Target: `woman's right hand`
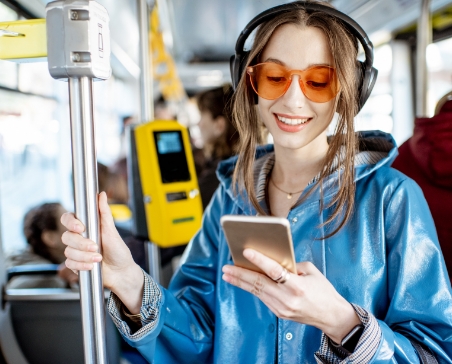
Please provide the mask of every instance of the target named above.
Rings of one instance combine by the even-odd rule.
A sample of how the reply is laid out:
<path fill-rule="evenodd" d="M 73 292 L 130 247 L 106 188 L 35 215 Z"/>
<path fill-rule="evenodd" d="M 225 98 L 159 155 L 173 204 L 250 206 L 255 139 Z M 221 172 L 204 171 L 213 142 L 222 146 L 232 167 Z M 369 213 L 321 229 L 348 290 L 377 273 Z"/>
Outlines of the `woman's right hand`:
<path fill-rule="evenodd" d="M 121 238 L 115 227 L 111 211 L 108 205 L 106 193 L 102 192 L 99 196 L 100 225 L 102 248 L 102 256 L 99 252 L 99 246 L 89 239 L 85 238 L 81 235 L 85 230 L 84 226 L 80 221 L 76 219 L 73 213 L 65 213 L 61 218 L 61 223 L 69 230 L 63 234 L 62 239 L 63 243 L 68 246 L 65 250 L 66 262 L 66 266 L 74 271 L 89 270 L 93 269 L 94 263 L 102 261 L 102 272 L 104 285 L 115 293 L 119 298 L 127 307 L 132 314 L 139 312 L 143 291 L 144 278 L 140 267 L 135 263 L 129 250 Z"/>

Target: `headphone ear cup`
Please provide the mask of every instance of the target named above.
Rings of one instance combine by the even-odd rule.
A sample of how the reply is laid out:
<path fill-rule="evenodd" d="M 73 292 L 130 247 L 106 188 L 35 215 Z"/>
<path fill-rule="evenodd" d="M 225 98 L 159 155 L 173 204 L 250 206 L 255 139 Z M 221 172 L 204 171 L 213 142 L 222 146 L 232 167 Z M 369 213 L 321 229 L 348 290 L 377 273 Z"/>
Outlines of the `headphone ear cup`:
<path fill-rule="evenodd" d="M 358 107 L 358 113 L 361 109 L 362 105 L 361 106 L 361 101 L 363 90 L 365 74 L 365 70 L 366 68 L 364 63 L 360 61 L 357 61 L 356 74 L 356 78 L 357 82 L 356 86 L 358 91 L 357 95 Z"/>
<path fill-rule="evenodd" d="M 357 61 L 357 76 L 358 102 L 358 112 L 360 111 L 366 102 L 370 95 L 372 91 L 376 81 L 378 73 L 378 70 L 373 67 L 366 69 L 365 62 Z"/>
<path fill-rule="evenodd" d="M 244 51 L 243 53 L 239 55 L 235 55 L 231 56 L 230 61 L 230 68 L 232 83 L 234 90 L 235 91 L 240 81 L 240 78 L 242 74 L 248 58 L 250 52 L 248 51 Z"/>
<path fill-rule="evenodd" d="M 363 88 L 362 97 L 360 101 L 360 109 L 362 108 L 370 96 L 371 93 L 375 85 L 377 79 L 378 71 L 378 70 L 373 67 L 370 67 L 365 74 L 365 78 L 363 84 Z"/>
<path fill-rule="evenodd" d="M 231 79 L 234 92 L 235 91 L 237 87 L 238 84 L 236 74 L 236 70 L 235 72 L 236 66 L 236 55 L 232 55 L 230 58 L 230 69 Z"/>

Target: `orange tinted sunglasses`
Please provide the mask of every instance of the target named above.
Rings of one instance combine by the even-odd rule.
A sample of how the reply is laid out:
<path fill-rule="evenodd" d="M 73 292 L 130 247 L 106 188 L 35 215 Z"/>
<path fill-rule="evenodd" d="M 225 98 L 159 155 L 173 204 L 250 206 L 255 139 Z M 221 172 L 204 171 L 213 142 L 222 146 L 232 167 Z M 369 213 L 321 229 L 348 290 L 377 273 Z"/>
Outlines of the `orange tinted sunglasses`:
<path fill-rule="evenodd" d="M 251 84 L 255 92 L 261 97 L 265 99 L 272 100 L 276 99 L 284 95 L 291 85 L 293 75 L 299 75 L 299 83 L 303 93 L 309 100 L 319 103 L 323 103 L 331 100 L 339 93 L 339 85 L 335 69 L 328 66 L 313 66 L 305 70 L 290 70 L 283 66 L 276 63 L 268 62 L 258 64 L 254 66 L 247 67 L 247 72 L 250 77 Z"/>

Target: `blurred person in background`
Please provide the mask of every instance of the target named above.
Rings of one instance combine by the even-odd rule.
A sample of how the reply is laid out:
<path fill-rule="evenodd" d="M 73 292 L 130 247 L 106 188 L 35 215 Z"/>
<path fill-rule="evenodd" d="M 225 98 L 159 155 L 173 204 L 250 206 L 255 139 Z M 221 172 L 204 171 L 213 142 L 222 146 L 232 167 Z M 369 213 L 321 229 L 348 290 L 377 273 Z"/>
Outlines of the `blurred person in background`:
<path fill-rule="evenodd" d="M 127 173 L 126 165 L 125 167 L 117 162 L 110 167 L 109 167 L 99 162 L 97 163 L 98 169 L 98 174 L 99 192 L 104 191 L 107 193 L 108 199 L 109 204 L 120 204 L 127 205 L 128 201 Z"/>
<path fill-rule="evenodd" d="M 12 255 L 7 258 L 7 267 L 36 264 L 60 264 L 58 275 L 54 277 L 41 275 L 33 276 L 19 276 L 12 278 L 8 285 L 8 288 L 64 288 L 68 286 L 73 286 L 78 283 L 78 276 L 65 266 L 64 262 L 66 258 L 64 254 L 65 246 L 62 242 L 61 237 L 66 230 L 60 221 L 60 216 L 66 212 L 64 208 L 60 203 L 54 202 L 44 203 L 31 209 L 25 214 L 23 224 L 23 231 L 29 247 L 20 252 Z"/>
<path fill-rule="evenodd" d="M 168 101 L 167 102 L 161 94 L 158 99 L 154 101 L 154 119 L 157 120 L 177 120 L 177 116 L 174 109 L 172 108 L 171 107 Z"/>
<path fill-rule="evenodd" d="M 122 117 L 121 121 L 120 138 L 120 147 L 118 159 L 119 160 L 126 157 L 127 153 L 127 149 L 126 130 L 128 126 L 134 124 L 138 123 L 138 121 L 136 117 L 132 115 L 127 115 L 123 117 Z"/>
<path fill-rule="evenodd" d="M 449 220 L 452 214 L 452 92 L 441 98 L 436 107 L 435 114 L 432 118 L 416 118 L 413 136 L 399 147 L 399 155 L 391 166 L 400 171 L 416 181 L 420 186 L 427 201 L 433 217 L 439 240 L 449 274 L 452 278 L 452 227 Z"/>
<path fill-rule="evenodd" d="M 205 209 L 217 187 L 219 183 L 216 173 L 216 169 L 219 162 L 228 158 L 234 155 L 239 136 L 232 122 L 230 106 L 233 91 L 231 85 L 223 85 L 225 86 L 202 92 L 196 96 L 197 104 L 201 114 L 201 118 L 198 125 L 203 143 L 204 164 L 198 178 L 203 207 Z"/>

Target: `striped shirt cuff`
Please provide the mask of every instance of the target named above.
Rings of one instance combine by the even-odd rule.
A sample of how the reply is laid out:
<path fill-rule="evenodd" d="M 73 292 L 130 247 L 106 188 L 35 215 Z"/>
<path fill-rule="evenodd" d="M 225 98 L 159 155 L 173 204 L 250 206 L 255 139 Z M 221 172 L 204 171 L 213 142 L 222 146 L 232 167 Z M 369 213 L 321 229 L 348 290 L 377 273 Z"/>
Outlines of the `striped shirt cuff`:
<path fill-rule="evenodd" d="M 113 321 L 122 335 L 128 339 L 134 341 L 138 340 L 145 336 L 157 326 L 159 313 L 162 302 L 162 294 L 160 288 L 155 282 L 147 273 L 143 271 L 144 277 L 144 289 L 141 310 L 140 308 L 141 322 L 141 327 L 136 332 L 129 326 L 136 327 L 136 325 L 125 316 L 122 312 L 124 305 L 112 291 L 107 304 L 107 308 L 111 316 Z"/>
<path fill-rule="evenodd" d="M 379 325 L 375 317 L 370 313 L 364 309 L 356 305 L 352 304 L 353 307 L 359 318 L 364 326 L 364 329 L 362 334 L 353 353 L 346 357 L 345 358 L 338 355 L 330 344 L 328 337 L 324 334 L 322 334 L 320 349 L 315 354 L 316 363 L 353 364 L 362 364 L 369 363 L 374 356 L 380 343 L 382 333 Z"/>

